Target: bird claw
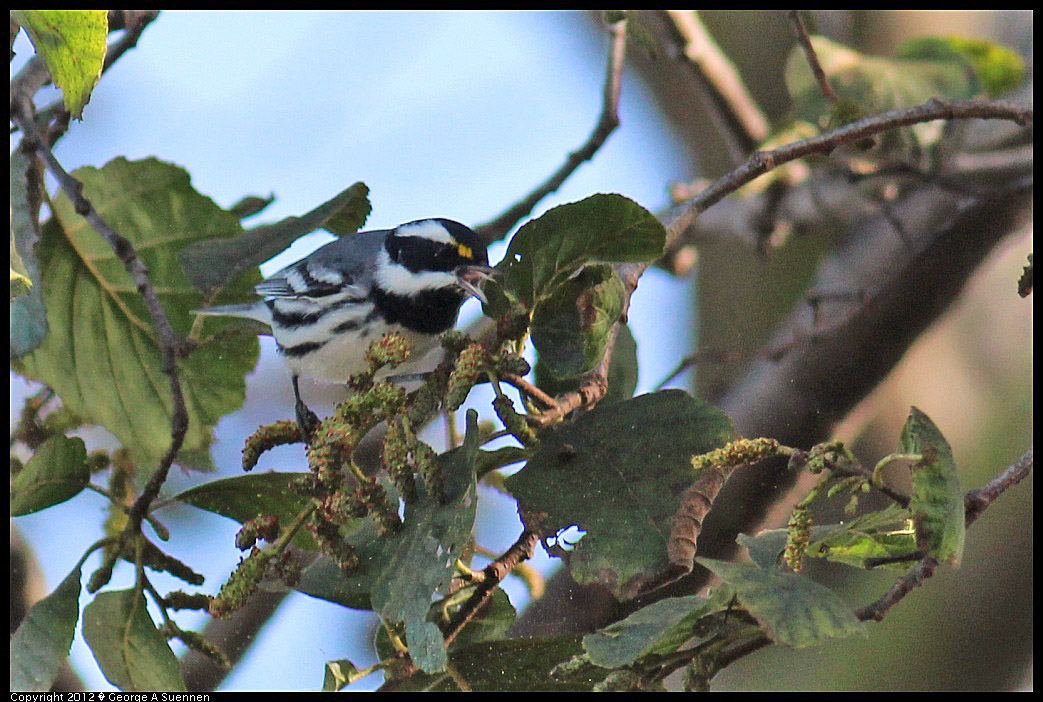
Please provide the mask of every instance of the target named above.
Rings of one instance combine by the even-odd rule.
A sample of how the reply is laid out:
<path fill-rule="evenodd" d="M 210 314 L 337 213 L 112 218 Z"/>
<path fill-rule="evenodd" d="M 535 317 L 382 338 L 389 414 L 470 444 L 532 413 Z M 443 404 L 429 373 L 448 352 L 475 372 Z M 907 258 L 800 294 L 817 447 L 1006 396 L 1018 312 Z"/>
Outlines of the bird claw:
<path fill-rule="evenodd" d="M 295 407 L 296 415 L 296 419 L 301 432 L 302 438 L 306 444 L 310 444 L 315 433 L 318 428 L 320 421 L 316 414 L 309 409 L 303 402 L 298 402 Z"/>

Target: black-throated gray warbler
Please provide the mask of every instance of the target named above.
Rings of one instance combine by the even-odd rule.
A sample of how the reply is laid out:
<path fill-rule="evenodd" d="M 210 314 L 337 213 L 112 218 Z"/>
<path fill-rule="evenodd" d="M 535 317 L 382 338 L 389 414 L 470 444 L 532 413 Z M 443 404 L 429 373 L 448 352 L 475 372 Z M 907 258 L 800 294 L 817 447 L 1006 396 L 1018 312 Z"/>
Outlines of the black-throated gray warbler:
<path fill-rule="evenodd" d="M 291 373 L 297 419 L 305 436 L 310 435 L 318 420 L 301 399 L 297 378 L 302 375 L 342 383 L 366 367 L 365 355 L 371 342 L 388 332 L 397 332 L 410 340 L 415 360 L 436 344 L 439 335 L 453 327 L 462 304 L 470 294 L 487 301 L 478 284 L 491 274 L 485 245 L 471 229 L 457 222 L 439 217 L 408 222 L 393 229 L 360 232 L 327 244 L 301 260 L 286 267 L 255 286 L 255 293 L 263 298 L 255 303 L 214 307 L 196 311 L 200 314 L 243 317 L 269 324 L 279 350 Z"/>

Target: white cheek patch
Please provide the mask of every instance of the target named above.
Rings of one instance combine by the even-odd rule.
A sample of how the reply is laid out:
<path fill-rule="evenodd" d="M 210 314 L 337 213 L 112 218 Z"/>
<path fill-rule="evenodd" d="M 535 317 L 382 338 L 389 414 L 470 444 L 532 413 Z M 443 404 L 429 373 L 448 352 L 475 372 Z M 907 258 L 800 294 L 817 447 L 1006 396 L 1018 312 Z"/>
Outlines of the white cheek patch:
<path fill-rule="evenodd" d="M 412 273 L 402 265 L 392 263 L 386 252 L 381 252 L 375 276 L 379 287 L 385 291 L 398 295 L 407 296 L 429 290 L 457 286 L 457 278 L 453 273 L 432 271 L 428 272 Z"/>
<path fill-rule="evenodd" d="M 432 241 L 456 246 L 457 243 L 443 225 L 434 220 L 422 220 L 401 225 L 397 229 L 397 236 L 422 238 Z"/>

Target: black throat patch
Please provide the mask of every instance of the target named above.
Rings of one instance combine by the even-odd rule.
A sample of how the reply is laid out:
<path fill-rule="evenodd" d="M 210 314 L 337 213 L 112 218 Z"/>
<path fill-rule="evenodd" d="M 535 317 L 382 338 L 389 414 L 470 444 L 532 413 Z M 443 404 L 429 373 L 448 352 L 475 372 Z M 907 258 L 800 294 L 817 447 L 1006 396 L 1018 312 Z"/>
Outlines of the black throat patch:
<path fill-rule="evenodd" d="M 414 332 L 430 334 L 440 334 L 452 328 L 456 321 L 459 310 L 466 297 L 466 292 L 453 287 L 427 290 L 407 296 L 394 294 L 375 286 L 370 294 L 373 303 L 388 324 L 398 324 Z"/>

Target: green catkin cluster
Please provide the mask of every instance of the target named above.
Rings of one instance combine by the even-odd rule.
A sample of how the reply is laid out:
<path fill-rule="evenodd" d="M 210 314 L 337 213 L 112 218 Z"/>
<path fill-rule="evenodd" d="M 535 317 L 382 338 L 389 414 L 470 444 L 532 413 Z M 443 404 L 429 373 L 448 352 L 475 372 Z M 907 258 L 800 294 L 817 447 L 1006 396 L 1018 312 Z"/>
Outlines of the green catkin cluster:
<path fill-rule="evenodd" d="M 272 543 L 278 538 L 280 531 L 278 516 L 260 516 L 245 522 L 237 534 L 235 540 L 236 547 L 244 551 L 253 547 L 258 539 Z"/>
<path fill-rule="evenodd" d="M 489 365 L 490 359 L 489 353 L 483 345 L 476 343 L 471 343 L 460 352 L 449 378 L 445 402 L 446 410 L 455 411 L 462 405 L 471 389 L 480 378 Z"/>
<path fill-rule="evenodd" d="M 285 584 L 289 587 L 295 587 L 300 581 L 302 573 L 302 565 L 296 556 L 291 551 L 283 551 L 273 565 L 273 569 L 276 576 Z"/>
<path fill-rule="evenodd" d="M 801 573 L 804 555 L 810 542 L 812 519 L 809 507 L 799 505 L 793 512 L 787 526 L 787 541 L 783 556 L 785 563 L 796 573 Z"/>
<path fill-rule="evenodd" d="M 241 560 L 237 568 L 210 603 L 209 612 L 213 617 L 222 618 L 239 609 L 256 589 L 266 570 L 272 555 L 270 552 L 260 550 L 255 547 L 251 550 L 250 554 Z"/>
<path fill-rule="evenodd" d="M 530 372 L 531 368 L 529 364 L 523 357 L 505 350 L 504 350 L 494 356 L 493 363 L 495 371 L 499 374 L 511 374 L 521 376 L 525 376 Z"/>
<path fill-rule="evenodd" d="M 736 466 L 748 464 L 779 453 L 779 444 L 777 440 L 766 438 L 756 438 L 754 439 L 740 439 L 730 442 L 723 447 L 695 457 L 692 460 L 693 467 L 698 470 L 711 466 Z"/>
<path fill-rule="evenodd" d="M 231 663 L 227 656 L 214 644 L 206 639 L 203 635 L 196 632 L 182 630 L 173 622 L 166 622 L 157 629 L 161 635 L 168 639 L 176 638 L 181 641 L 190 649 L 198 652 L 206 656 L 224 670 L 231 670 Z"/>
<path fill-rule="evenodd" d="M 232 661 L 220 649 L 201 634 L 194 631 L 185 631 L 172 622 L 165 622 L 157 629 L 164 638 L 175 638 L 189 648 L 208 657 L 224 671 L 232 670 Z"/>
<path fill-rule="evenodd" d="M 497 321 L 497 338 L 503 340 L 516 340 L 520 339 L 528 332 L 530 321 L 530 313 L 522 303 L 514 303 L 508 312 L 501 316 Z"/>
<path fill-rule="evenodd" d="M 506 429 L 525 446 L 532 446 L 536 441 L 535 434 L 528 424 L 524 416 L 517 412 L 511 399 L 505 395 L 499 395 L 492 402 L 494 410 Z"/>
<path fill-rule="evenodd" d="M 164 598 L 164 604 L 167 608 L 175 610 L 207 610 L 211 601 L 212 597 L 208 595 L 197 593 L 188 593 L 179 590 L 168 593 Z"/>
<path fill-rule="evenodd" d="M 321 552 L 332 559 L 343 572 L 350 572 L 357 566 L 359 560 L 354 548 L 341 537 L 337 525 L 314 516 L 312 521 L 307 525 L 307 529 L 312 535 L 318 545 Z"/>
<path fill-rule="evenodd" d="M 370 345 L 366 355 L 366 359 L 370 366 L 370 374 L 374 373 L 382 367 L 387 366 L 392 368 L 396 367 L 408 359 L 411 354 L 411 346 L 408 340 L 400 334 L 394 333 L 383 334 L 380 339 Z"/>
<path fill-rule="evenodd" d="M 281 445 L 296 443 L 301 440 L 299 427 L 296 422 L 286 420 L 262 426 L 246 440 L 242 452 L 243 456 L 242 460 L 243 470 L 248 473 L 255 467 L 261 455 L 272 448 Z"/>
<path fill-rule="evenodd" d="M 398 515 L 396 507 L 390 502 L 384 489 L 379 483 L 373 482 L 361 484 L 357 489 L 355 495 L 356 500 L 365 508 L 366 513 L 372 516 L 377 520 L 379 531 L 382 536 L 397 532 L 402 523 Z"/>
<path fill-rule="evenodd" d="M 406 431 L 404 418 L 397 418 L 389 423 L 388 431 L 385 436 L 382 454 L 382 463 L 393 483 L 400 492 L 407 503 L 413 503 L 417 497 L 416 486 L 412 464 L 409 459 L 411 447 L 409 432 Z"/>

